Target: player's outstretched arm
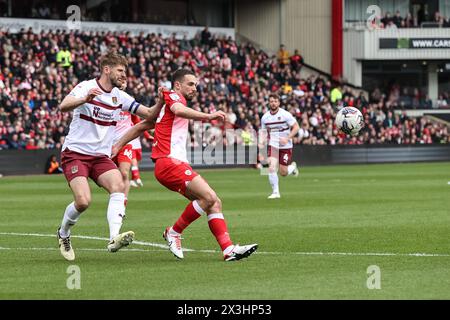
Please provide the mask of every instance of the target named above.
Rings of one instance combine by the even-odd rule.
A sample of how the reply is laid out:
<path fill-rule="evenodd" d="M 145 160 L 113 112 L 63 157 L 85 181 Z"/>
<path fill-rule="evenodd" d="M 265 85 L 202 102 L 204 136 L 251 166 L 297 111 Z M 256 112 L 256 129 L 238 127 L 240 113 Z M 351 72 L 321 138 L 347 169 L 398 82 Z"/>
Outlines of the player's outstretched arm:
<path fill-rule="evenodd" d="M 170 110 L 177 116 L 182 118 L 196 120 L 206 121 L 210 121 L 216 119 L 220 119 L 224 121 L 225 121 L 226 118 L 226 114 L 222 111 L 218 111 L 211 114 L 200 112 L 189 108 L 180 103 L 176 103 L 171 106 Z"/>
<path fill-rule="evenodd" d="M 116 142 L 112 148 L 112 151 L 111 158 L 114 158 L 120 150 L 121 149 L 127 144 L 138 137 L 144 132 L 153 128 L 154 128 L 155 124 L 154 120 L 145 119 L 132 127 Z"/>
<path fill-rule="evenodd" d="M 89 90 L 87 95 L 84 97 L 76 97 L 72 95 L 70 95 L 66 96 L 60 104 L 59 107 L 62 113 L 63 112 L 69 112 L 75 109 L 81 105 L 88 102 L 92 101 L 97 95 L 101 95 L 103 93 L 100 89 L 96 88 L 94 88 Z"/>
<path fill-rule="evenodd" d="M 164 87 L 159 87 L 158 90 L 158 96 L 156 104 L 154 106 L 150 107 L 143 106 L 138 108 L 135 114 L 144 119 L 148 119 L 150 121 L 155 121 L 158 116 L 164 103 L 163 93 L 164 91 L 168 91 L 168 89 Z"/>

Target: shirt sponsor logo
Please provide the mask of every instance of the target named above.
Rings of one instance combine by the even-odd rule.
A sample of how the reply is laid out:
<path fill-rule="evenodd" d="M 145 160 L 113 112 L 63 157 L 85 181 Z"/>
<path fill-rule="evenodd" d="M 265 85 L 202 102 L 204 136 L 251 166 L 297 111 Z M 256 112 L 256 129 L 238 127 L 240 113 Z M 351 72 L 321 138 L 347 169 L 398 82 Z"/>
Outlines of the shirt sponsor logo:
<path fill-rule="evenodd" d="M 99 115 L 100 108 L 98 107 L 94 107 L 93 114 L 95 117 L 98 117 Z"/>

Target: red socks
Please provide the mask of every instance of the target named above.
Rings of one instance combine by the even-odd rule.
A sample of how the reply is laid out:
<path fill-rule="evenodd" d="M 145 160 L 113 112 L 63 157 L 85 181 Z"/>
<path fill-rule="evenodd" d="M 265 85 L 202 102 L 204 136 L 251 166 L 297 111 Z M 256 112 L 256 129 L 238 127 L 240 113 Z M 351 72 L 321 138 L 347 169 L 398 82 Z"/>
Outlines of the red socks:
<path fill-rule="evenodd" d="M 227 226 L 222 213 L 213 213 L 208 215 L 208 224 L 211 231 L 215 237 L 220 246 L 223 251 L 233 245 L 228 232 Z M 198 219 L 201 215 L 205 213 L 203 209 L 198 205 L 197 201 L 192 201 L 194 202 L 189 203 L 182 214 L 175 223 L 172 228 L 174 232 L 181 234 L 185 228 L 189 226 L 193 222 Z"/>
<path fill-rule="evenodd" d="M 132 166 L 131 169 L 131 173 L 132 175 L 131 180 L 135 180 L 140 179 L 140 175 L 139 168 L 136 166 Z"/>
<path fill-rule="evenodd" d="M 229 247 L 233 244 L 230 238 L 227 228 L 227 226 L 222 213 L 213 213 L 208 215 L 208 221 L 209 227 L 211 231 L 214 235 L 222 250 L 223 251 Z"/>
<path fill-rule="evenodd" d="M 172 228 L 175 232 L 180 233 L 182 233 L 184 229 L 197 219 L 203 214 L 205 213 L 202 208 L 198 205 L 197 201 L 192 201 L 194 202 L 189 203 L 182 214 L 175 223 Z"/>

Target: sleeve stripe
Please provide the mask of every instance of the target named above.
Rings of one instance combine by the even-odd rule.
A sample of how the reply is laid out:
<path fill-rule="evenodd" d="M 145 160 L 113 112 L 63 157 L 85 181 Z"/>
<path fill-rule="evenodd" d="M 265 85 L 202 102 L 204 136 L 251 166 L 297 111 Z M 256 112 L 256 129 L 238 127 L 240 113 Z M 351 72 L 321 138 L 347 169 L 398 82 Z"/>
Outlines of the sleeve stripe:
<path fill-rule="evenodd" d="M 130 112 L 134 114 L 135 114 L 137 110 L 140 105 L 139 103 L 136 103 L 134 109 Z"/>
<path fill-rule="evenodd" d="M 137 101 L 133 101 L 130 106 L 128 110 L 128 111 L 133 112 L 131 111 L 133 106 L 136 102 Z"/>

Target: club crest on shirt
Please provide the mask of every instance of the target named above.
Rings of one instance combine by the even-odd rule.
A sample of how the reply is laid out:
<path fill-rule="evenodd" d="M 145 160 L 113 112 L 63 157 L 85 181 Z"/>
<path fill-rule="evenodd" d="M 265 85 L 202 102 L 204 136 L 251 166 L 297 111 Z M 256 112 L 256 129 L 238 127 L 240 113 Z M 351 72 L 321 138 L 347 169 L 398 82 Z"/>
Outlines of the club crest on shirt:
<path fill-rule="evenodd" d="M 117 104 L 118 100 L 117 97 L 112 97 L 112 102 L 115 104 Z"/>
<path fill-rule="evenodd" d="M 278 117 L 278 120 L 281 120 L 281 117 Z"/>
<path fill-rule="evenodd" d="M 186 170 L 185 173 L 185 175 L 190 176 L 192 174 L 191 170 Z"/>
<path fill-rule="evenodd" d="M 174 93 L 170 93 L 172 94 L 169 94 L 169 96 L 171 99 L 176 101 L 181 100 L 178 94 Z"/>
<path fill-rule="evenodd" d="M 72 166 L 71 169 L 71 173 L 74 174 L 78 172 L 78 166 L 76 165 L 74 166 Z"/>

